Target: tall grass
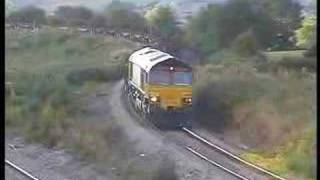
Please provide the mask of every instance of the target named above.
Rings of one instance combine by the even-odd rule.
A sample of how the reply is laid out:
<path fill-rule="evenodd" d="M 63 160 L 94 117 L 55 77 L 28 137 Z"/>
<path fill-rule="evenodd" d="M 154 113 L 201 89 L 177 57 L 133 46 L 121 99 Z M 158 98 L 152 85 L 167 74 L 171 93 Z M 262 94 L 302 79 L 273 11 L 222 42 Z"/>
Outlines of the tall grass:
<path fill-rule="evenodd" d="M 195 81 L 194 88 L 196 120 L 206 128 L 213 131 L 219 132 L 232 139 L 238 139 L 241 143 L 245 143 L 255 151 L 244 156 L 250 160 L 277 171 L 285 174 L 291 171 L 298 174 L 302 174 L 307 177 L 311 177 L 315 178 L 314 162 L 310 161 L 314 156 L 315 148 L 309 144 L 315 143 L 315 134 L 305 136 L 305 133 L 310 131 L 310 128 L 314 126 L 316 119 L 316 80 L 313 73 L 300 71 L 302 67 L 298 68 L 293 68 L 285 64 L 276 71 L 265 71 L 264 66 L 270 66 L 268 61 L 260 64 L 251 57 L 245 59 L 239 58 L 235 55 L 223 55 L 214 56 L 215 60 L 208 64 L 195 67 Z M 301 147 L 304 150 L 296 151 L 297 146 Z M 300 141 L 301 138 L 306 141 Z M 312 153 L 304 153 L 307 151 Z"/>

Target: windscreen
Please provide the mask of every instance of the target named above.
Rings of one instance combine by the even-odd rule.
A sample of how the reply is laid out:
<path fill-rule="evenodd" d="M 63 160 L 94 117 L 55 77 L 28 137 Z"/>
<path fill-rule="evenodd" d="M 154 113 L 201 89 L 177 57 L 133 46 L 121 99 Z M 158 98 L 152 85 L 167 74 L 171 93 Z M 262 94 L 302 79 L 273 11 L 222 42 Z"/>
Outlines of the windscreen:
<path fill-rule="evenodd" d="M 167 71 L 159 70 L 155 70 L 150 72 L 149 81 L 150 84 L 157 84 L 166 85 L 170 84 L 170 73 Z"/>
<path fill-rule="evenodd" d="M 192 82 L 192 73 L 190 72 L 174 72 L 173 75 L 173 83 L 176 85 L 190 85 Z"/>
<path fill-rule="evenodd" d="M 192 73 L 190 72 L 182 72 L 184 71 L 178 72 L 163 70 L 155 70 L 150 72 L 149 81 L 150 84 L 170 85 L 191 85 L 192 81 Z"/>

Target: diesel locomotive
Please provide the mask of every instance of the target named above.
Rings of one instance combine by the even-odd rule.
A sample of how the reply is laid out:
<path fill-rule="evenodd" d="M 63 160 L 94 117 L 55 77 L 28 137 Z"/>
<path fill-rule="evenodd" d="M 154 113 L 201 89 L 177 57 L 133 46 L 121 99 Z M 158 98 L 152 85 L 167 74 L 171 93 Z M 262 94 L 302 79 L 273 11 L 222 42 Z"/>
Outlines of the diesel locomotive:
<path fill-rule="evenodd" d="M 193 75 L 191 66 L 181 61 L 169 54 L 150 47 L 146 47 L 132 53 L 128 60 L 127 64 L 128 70 L 124 89 L 134 109 L 142 115 L 146 119 L 152 121 L 155 125 L 163 127 L 191 127 L 192 117 L 192 83 Z"/>

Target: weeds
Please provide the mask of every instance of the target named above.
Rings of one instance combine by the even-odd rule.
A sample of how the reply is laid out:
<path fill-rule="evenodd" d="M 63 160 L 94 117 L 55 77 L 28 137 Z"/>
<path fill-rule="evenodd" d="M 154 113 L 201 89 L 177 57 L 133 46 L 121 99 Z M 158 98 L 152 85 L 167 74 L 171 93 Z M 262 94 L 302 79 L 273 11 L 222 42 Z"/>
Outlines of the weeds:
<path fill-rule="evenodd" d="M 315 82 L 315 77 L 309 72 L 300 71 L 302 66 L 311 67 L 315 67 L 312 65 L 308 66 L 304 60 L 291 60 L 284 58 L 283 60 L 272 62 L 269 60 L 263 63 L 254 60 L 255 57 L 249 57 L 245 59 L 238 57 L 233 53 L 222 52 L 211 57 L 211 63 L 199 66 L 195 68 L 194 100 L 194 106 L 197 119 L 205 128 L 222 133 L 234 139 L 238 139 L 253 149 L 258 150 L 257 153 L 249 154 L 244 157 L 256 163 L 280 173 L 287 173 L 291 171 L 298 174 L 302 174 L 307 177 L 314 177 L 314 171 L 315 163 L 311 161 L 314 156 L 312 153 L 305 153 L 305 151 L 311 151 L 312 147 L 306 143 L 300 143 L 296 142 L 292 147 L 287 144 L 303 137 L 310 143 L 316 140 L 310 136 L 304 136 L 305 131 L 309 128 L 309 124 L 315 123 L 315 99 L 316 95 Z M 266 156 L 265 152 L 275 152 L 271 157 Z M 294 151 L 299 145 L 304 151 Z M 271 62 L 277 70 L 269 69 Z M 280 149 L 283 147 L 288 149 L 284 152 Z M 310 63 L 315 61 L 310 59 Z"/>

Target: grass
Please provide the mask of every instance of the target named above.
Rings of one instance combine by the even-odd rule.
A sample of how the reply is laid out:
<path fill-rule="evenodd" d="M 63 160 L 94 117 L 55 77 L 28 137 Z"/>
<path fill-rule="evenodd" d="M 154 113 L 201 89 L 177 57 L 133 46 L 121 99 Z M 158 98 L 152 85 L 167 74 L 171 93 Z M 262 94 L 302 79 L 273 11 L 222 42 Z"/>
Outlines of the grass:
<path fill-rule="evenodd" d="M 122 49 L 122 54 L 125 53 L 129 54 L 134 48 L 134 44 L 115 40 L 110 38 L 83 36 L 80 37 L 73 34 L 60 34 L 57 32 L 42 32 L 36 36 L 32 35 L 20 34 L 14 31 L 6 33 L 6 46 L 7 52 L 6 57 L 10 56 L 10 60 L 6 61 L 6 70 L 15 69 L 16 72 L 25 72 L 30 73 L 37 72 L 37 74 L 44 72 L 47 74 L 53 74 L 58 79 L 57 75 L 64 77 L 69 73 L 92 68 L 106 69 L 108 73 L 108 68 L 113 69 L 112 67 L 120 64 L 122 60 L 117 60 L 120 58 L 119 49 Z M 43 50 L 39 51 L 38 52 L 39 48 Z"/>
<path fill-rule="evenodd" d="M 26 136 L 31 140 L 41 141 L 50 145 L 56 145 L 63 137 L 64 133 L 58 131 L 63 131 L 71 124 L 75 122 L 73 114 L 76 109 L 75 100 L 78 98 L 75 92 L 80 92 L 94 89 L 97 83 L 114 81 L 122 77 L 122 70 L 125 58 L 132 50 L 136 48 L 135 44 L 113 39 L 109 37 L 95 37 L 63 33 L 51 30 L 47 30 L 36 34 L 26 32 L 12 31 L 6 31 L 6 81 L 15 84 L 7 88 L 6 101 L 6 126 L 14 128 L 18 127 L 22 129 Z M 15 95 L 13 96 L 8 92 L 14 88 Z"/>
<path fill-rule="evenodd" d="M 249 152 L 242 154 L 242 157 L 247 160 L 281 175 L 287 175 L 291 171 L 295 172 L 294 176 L 299 177 L 303 179 L 315 179 L 316 175 L 316 160 L 314 157 L 316 152 L 315 141 L 316 134 L 315 133 L 315 126 L 311 127 L 306 127 L 303 134 L 282 146 L 277 148 L 276 152 L 270 153 L 256 151 Z"/>
<path fill-rule="evenodd" d="M 177 178 L 173 168 L 162 172 L 161 165 L 157 166 L 155 161 L 143 162 L 135 162 L 136 166 L 145 164 L 146 169 L 131 169 L 125 165 L 136 155 L 134 148 L 135 142 L 130 141 L 125 131 L 111 118 L 103 122 L 99 121 L 90 121 L 90 115 L 81 111 L 79 100 L 84 96 L 93 92 L 103 83 L 108 85 L 107 89 L 112 86 L 112 82 L 120 79 L 123 75 L 124 62 L 128 56 L 138 46 L 127 41 L 114 39 L 110 37 L 79 35 L 59 32 L 52 30 L 46 30 L 36 34 L 14 31 L 6 31 L 6 55 L 5 64 L 6 82 L 13 84 L 6 87 L 5 106 L 5 122 L 6 130 L 25 136 L 28 141 L 34 142 L 40 142 L 51 147 L 68 148 L 80 154 L 88 160 L 100 165 L 100 169 L 104 172 L 115 166 L 121 175 L 113 179 L 126 179 L 125 177 L 132 179 L 151 179 L 145 173 L 153 176 L 169 173 L 171 178 Z"/>
<path fill-rule="evenodd" d="M 274 171 L 286 176 L 292 174 L 306 178 L 311 178 L 315 179 L 315 167 L 314 162 L 310 160 L 315 156 L 315 149 L 312 143 L 315 143 L 315 134 L 310 133 L 305 137 L 306 132 L 312 132 L 315 126 L 316 118 L 316 78 L 314 72 L 302 72 L 299 64 L 294 68 L 284 63 L 279 69 L 279 64 L 275 64 L 278 71 L 271 71 L 269 67 L 271 59 L 264 62 L 255 60 L 263 57 L 250 57 L 245 59 L 238 57 L 234 54 L 228 54 L 224 52 L 211 59 L 208 64 L 200 65 L 195 67 L 194 104 L 197 120 L 207 129 L 224 134 L 227 138 L 236 139 L 250 147 L 250 151 L 246 152 L 243 157 L 266 168 Z M 299 146 L 302 150 L 296 151 Z"/>
<path fill-rule="evenodd" d="M 264 54 L 267 60 L 268 60 L 265 66 L 261 67 L 265 70 L 270 71 L 277 71 L 280 69 L 293 69 L 301 71 L 305 71 L 303 69 L 314 72 L 316 71 L 317 67 L 316 62 L 317 64 L 316 58 L 312 57 L 306 57 L 305 54 L 306 50 L 299 50 L 295 51 L 283 51 L 265 52 Z"/>
<path fill-rule="evenodd" d="M 276 51 L 264 52 L 264 56 L 265 54 L 268 59 L 268 60 L 273 61 L 278 61 L 284 58 L 284 57 L 291 58 L 301 58 L 303 57 L 303 53 L 305 53 L 305 50 L 297 50 L 293 51 Z"/>

